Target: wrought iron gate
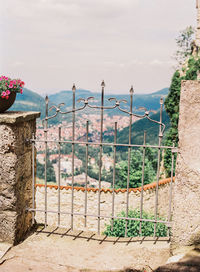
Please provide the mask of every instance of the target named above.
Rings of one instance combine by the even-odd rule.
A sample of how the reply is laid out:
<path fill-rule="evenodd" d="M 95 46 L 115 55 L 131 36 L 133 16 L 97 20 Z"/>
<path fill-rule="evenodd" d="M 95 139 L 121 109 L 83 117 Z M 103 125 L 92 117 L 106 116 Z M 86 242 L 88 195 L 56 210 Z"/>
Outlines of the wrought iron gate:
<path fill-rule="evenodd" d="M 74 216 L 80 216 L 84 218 L 84 226 L 88 225 L 87 224 L 88 217 L 93 217 L 97 218 L 97 229 L 99 234 L 101 231 L 100 221 L 104 218 L 109 218 L 113 224 L 114 220 L 118 218 L 125 220 L 125 236 L 127 236 L 127 226 L 129 220 L 135 220 L 140 222 L 140 226 L 139 233 L 142 234 L 142 222 L 148 221 L 154 223 L 154 236 L 156 236 L 156 228 L 158 223 L 163 223 L 167 225 L 168 229 L 168 235 L 170 234 L 171 220 L 172 191 L 173 183 L 174 161 L 175 152 L 177 152 L 174 146 L 163 146 L 162 142 L 165 125 L 162 120 L 163 104 L 163 98 L 160 99 L 160 120 L 158 121 L 151 118 L 150 113 L 147 109 L 143 108 L 145 114 L 139 114 L 133 113 L 133 86 L 130 90 L 130 109 L 128 110 L 123 108 L 122 104 L 128 102 L 125 100 L 118 100 L 112 97 L 108 99 L 112 106 L 105 106 L 104 95 L 105 84 L 102 81 L 101 88 L 101 105 L 94 105 L 93 101 L 94 97 L 83 98 L 76 101 L 82 105 L 77 109 L 75 95 L 76 88 L 74 84 L 72 90 L 73 94 L 72 109 L 68 111 L 61 109 L 65 106 L 64 102 L 58 105 L 53 105 L 49 108 L 49 101 L 48 97 L 44 98 L 46 103 L 45 116 L 43 120 L 44 139 L 37 139 L 34 134 L 31 140 L 33 151 L 33 166 L 33 184 L 32 182 L 33 197 L 32 206 L 27 209 L 32 212 L 33 223 L 35 219 L 35 212 L 39 212 L 44 213 L 44 217 L 45 227 L 48 223 L 48 214 L 51 213 L 57 214 L 57 225 L 60 226 L 60 218 L 61 214 L 71 216 L 71 229 L 74 229 Z M 154 219 L 147 219 L 143 218 L 143 207 L 144 201 L 143 197 L 144 193 L 144 176 L 146 149 L 150 147 L 157 150 L 157 170 L 155 194 Z M 131 191 L 130 184 L 131 153 L 133 148 L 142 148 L 142 154 L 143 158 L 142 167 L 142 173 L 140 193 L 140 218 L 133 218 L 128 216 L 130 206 L 129 197 Z M 119 218 L 115 213 L 115 196 L 116 192 L 115 188 L 116 172 L 116 155 L 118 147 L 127 147 L 127 160 L 128 164 L 127 175 L 127 186 L 125 191 L 126 197 L 126 205 L 125 216 Z M 160 174 L 161 150 L 165 150 L 167 149 L 171 151 L 172 163 L 169 194 L 169 201 L 167 209 L 168 209 L 168 220 L 160 220 L 158 217 L 158 195 Z M 114 140 L 112 143 L 103 141 L 104 111 L 117 109 L 129 117 L 129 125 L 128 144 L 117 143 L 117 121 L 114 125 Z M 71 204 L 70 211 L 61 211 L 60 206 L 61 184 L 60 185 L 61 169 L 61 144 L 70 144 L 72 149 L 72 167 L 71 171 L 72 175 L 71 188 Z M 98 193 L 98 210 L 97 214 L 89 214 L 87 210 L 88 192 L 87 188 L 88 184 L 88 150 L 89 146 L 95 146 L 99 147 L 99 173 L 97 193 Z M 101 213 L 102 165 L 103 147 L 105 146 L 109 146 L 113 148 L 113 176 L 111 185 L 112 197 L 112 207 L 110 216 Z M 74 162 L 75 158 L 75 145 L 85 145 L 85 156 L 86 160 L 85 171 L 85 190 L 84 213 L 78 213 L 74 211 L 75 166 Z M 77 140 L 75 137 L 75 116 L 77 112 L 80 112 L 87 108 L 90 109 L 100 110 L 100 140 L 95 142 L 93 141 L 89 141 L 89 121 L 86 119 L 85 140 Z M 57 210 L 48 210 L 47 191 L 48 186 L 47 177 L 47 158 L 48 146 L 51 142 L 57 144 L 58 164 L 57 194 L 58 200 Z M 132 144 L 132 129 L 133 117 L 137 117 L 139 119 L 146 119 L 158 125 L 159 134 L 158 137 L 158 145 L 147 145 L 146 140 L 146 131 L 144 134 L 143 144 Z M 36 189 L 35 184 L 36 170 L 35 161 L 35 146 L 39 143 L 44 144 L 45 153 L 44 174 L 44 186 L 45 190 L 44 199 L 44 209 L 38 209 L 35 204 L 35 193 Z M 59 115 L 67 115 L 71 113 L 72 115 L 72 135 L 71 139 L 63 139 L 61 136 L 61 126 L 58 127 L 58 138 L 53 140 L 48 138 L 48 122 Z"/>

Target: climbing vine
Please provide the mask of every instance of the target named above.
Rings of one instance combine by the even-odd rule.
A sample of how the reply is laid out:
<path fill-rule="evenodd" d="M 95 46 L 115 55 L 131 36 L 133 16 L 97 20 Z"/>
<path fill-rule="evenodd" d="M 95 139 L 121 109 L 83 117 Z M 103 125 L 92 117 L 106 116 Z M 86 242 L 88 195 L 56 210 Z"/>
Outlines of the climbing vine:
<path fill-rule="evenodd" d="M 197 79 L 197 75 L 200 70 L 200 58 L 197 56 L 193 56 L 191 55 L 187 61 L 187 63 L 183 66 L 181 70 L 177 70 L 173 75 L 170 88 L 169 93 L 165 100 L 165 108 L 170 118 L 171 126 L 171 127 L 166 138 L 166 140 L 165 144 L 171 146 L 174 142 L 176 147 L 177 145 L 178 147 L 178 132 L 179 110 L 180 95 L 181 87 L 181 81 L 184 80 L 195 80 Z M 166 172 L 167 176 L 170 176 L 171 172 L 171 152 L 170 150 L 166 150 L 164 158 L 164 165 Z"/>

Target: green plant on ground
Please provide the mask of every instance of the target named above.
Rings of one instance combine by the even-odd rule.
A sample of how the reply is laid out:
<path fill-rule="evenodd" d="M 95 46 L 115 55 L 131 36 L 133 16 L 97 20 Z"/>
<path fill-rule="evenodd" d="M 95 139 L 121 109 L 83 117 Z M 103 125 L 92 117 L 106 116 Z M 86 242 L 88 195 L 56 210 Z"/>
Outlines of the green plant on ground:
<path fill-rule="evenodd" d="M 141 234 L 139 233 L 140 227 L 140 221 L 132 220 L 128 220 L 127 229 L 127 235 L 128 237 L 147 236 L 153 236 L 154 234 L 154 226 L 155 224 L 153 222 L 143 221 L 141 225 Z M 110 224 L 106 224 L 106 229 L 103 234 L 108 236 L 121 237 L 125 237 L 125 229 L 126 221 L 127 220 L 118 218 L 113 220 L 113 230 L 112 227 L 112 221 L 111 219 Z M 168 228 L 167 227 L 164 223 L 157 223 L 156 230 L 156 236 L 159 237 L 166 237 Z M 140 211 L 138 210 L 129 210 L 128 215 L 129 218 L 140 218 Z M 153 220 L 154 216 L 148 213 L 144 212 L 142 218 L 144 219 L 148 219 Z M 121 217 L 125 217 L 126 215 L 127 214 L 123 211 L 116 216 Z M 162 217 L 162 219 L 158 217 L 157 220 L 164 220 Z"/>

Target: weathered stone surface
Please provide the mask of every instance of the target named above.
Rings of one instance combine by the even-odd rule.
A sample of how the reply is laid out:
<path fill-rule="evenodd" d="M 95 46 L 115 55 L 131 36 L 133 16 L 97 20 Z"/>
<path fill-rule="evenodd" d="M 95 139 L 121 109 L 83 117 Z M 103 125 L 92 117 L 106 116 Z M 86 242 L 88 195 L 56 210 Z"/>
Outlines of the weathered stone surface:
<path fill-rule="evenodd" d="M 140 271 L 153 271 L 147 267 L 149 266 L 153 268 L 153 269 L 165 264 L 169 257 L 169 243 L 167 240 L 161 239 L 155 242 L 155 239 L 144 239 L 141 237 L 133 239 L 127 238 L 107 237 L 98 235 L 91 232 L 84 232 L 67 230 L 65 229 L 45 228 L 44 230 L 40 229 L 17 246 L 12 248 L 2 259 L 2 266 L 0 263 L 0 272 L 8 272 L 12 271 L 17 272 L 25 271 L 60 272 L 81 272 L 86 271 L 90 272 L 115 271 L 135 271 L 136 267 Z"/>
<path fill-rule="evenodd" d="M 177 160 L 176 173 L 176 181 L 174 187 L 173 226 L 173 233 L 172 248 L 200 243 L 200 140 L 200 81 L 183 81 L 182 84 L 180 104 L 179 131 L 179 152 Z"/>
<path fill-rule="evenodd" d="M 32 134 L 35 133 L 35 120 L 31 120 L 27 122 L 29 123 L 17 123 L 16 125 L 8 123 L 9 124 L 1 123 L 0 130 L 0 137 L 2 140 L 0 144 L 0 154 L 12 153 L 19 154 L 19 155 L 31 150 L 31 145 L 26 143 L 26 139 L 30 139 L 32 138 Z"/>
<path fill-rule="evenodd" d="M 32 120 L 36 120 L 36 118 L 40 117 L 40 112 L 31 112 L 9 111 L 10 112 L 1 113 L 0 116 L 0 123 L 13 124 L 21 123 L 23 122 L 27 122 Z"/>
<path fill-rule="evenodd" d="M 17 216 L 16 212 L 10 211 L 1 211 L 0 214 L 0 241 L 12 243 L 15 241 L 16 226 L 16 222 Z"/>
<path fill-rule="evenodd" d="M 0 136 L 1 140 L 0 145 L 0 241 L 6 241 L 11 243 L 15 243 L 21 240 L 26 232 L 30 229 L 32 222 L 32 215 L 26 211 L 26 208 L 31 206 L 32 202 L 32 149 L 31 144 L 27 145 L 26 140 L 31 138 L 36 129 L 36 119 L 39 115 L 39 113 L 28 112 L 22 113 L 8 112 L 10 113 L 0 114 Z"/>
<path fill-rule="evenodd" d="M 17 155 L 14 153 L 9 153 L 2 155 L 1 153 L 0 156 L 0 170 L 1 168 L 0 175 L 0 184 L 14 185 L 16 182 L 16 173 L 15 169 L 17 164 Z"/>

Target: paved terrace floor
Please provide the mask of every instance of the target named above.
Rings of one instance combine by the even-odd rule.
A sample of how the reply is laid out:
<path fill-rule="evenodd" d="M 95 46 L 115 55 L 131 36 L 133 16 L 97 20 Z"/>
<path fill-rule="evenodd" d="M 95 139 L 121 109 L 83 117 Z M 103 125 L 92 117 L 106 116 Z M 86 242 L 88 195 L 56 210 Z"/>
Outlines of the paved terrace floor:
<path fill-rule="evenodd" d="M 169 257 L 169 240 L 160 238 L 155 241 L 151 238 L 114 238 L 102 236 L 90 232 L 74 231 L 64 229 L 46 228 L 41 227 L 26 238 L 23 242 L 16 246 L 9 249 L 7 253 L 0 259 L 0 272 L 20 272 L 24 271 L 43 272 L 73 272 L 78 271 L 82 272 L 103 271 L 144 271 L 148 272 L 152 271 L 160 266 L 165 264 Z M 177 271 L 192 272 L 196 272 L 200 271 L 200 266 L 195 270 L 191 270 L 184 266 L 187 270 L 173 270 L 165 270 L 169 268 L 163 267 L 164 270 L 155 270 L 158 272 Z M 0 249 L 4 253 L 10 246 L 5 244 L 0 244 Z M 195 260 L 200 262 L 200 256 L 195 256 Z"/>

